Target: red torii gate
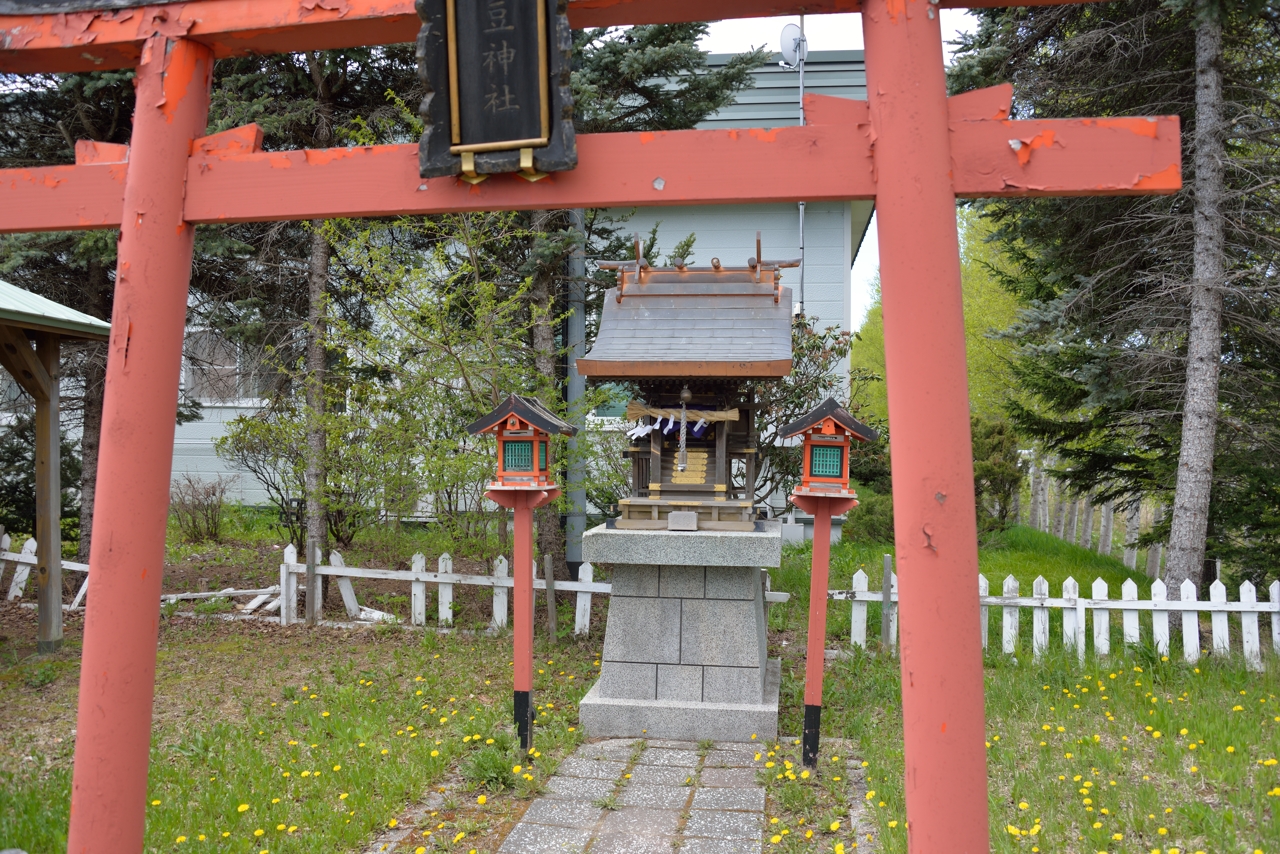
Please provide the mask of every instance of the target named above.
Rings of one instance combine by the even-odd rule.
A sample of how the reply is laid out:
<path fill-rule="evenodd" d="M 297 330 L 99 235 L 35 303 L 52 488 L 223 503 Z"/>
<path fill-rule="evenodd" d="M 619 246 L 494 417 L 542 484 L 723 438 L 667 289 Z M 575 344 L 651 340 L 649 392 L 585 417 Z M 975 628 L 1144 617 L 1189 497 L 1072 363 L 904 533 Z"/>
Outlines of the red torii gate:
<path fill-rule="evenodd" d="M 495 210 L 875 198 L 878 213 L 900 589 L 901 656 L 909 848 L 915 852 L 988 850 L 982 666 L 976 594 L 977 548 L 955 197 L 1172 193 L 1181 187 L 1177 117 L 1010 121 L 1008 85 L 947 99 L 938 8 L 1007 5 L 990 0 L 568 0 L 573 27 L 710 20 L 800 13 L 863 12 L 868 102 L 809 97 L 807 127 L 579 136 L 579 168 L 532 184 L 504 175 L 474 186 L 449 178 L 419 179 L 416 144 L 264 153 L 254 126 L 204 138 L 213 61 L 218 57 L 413 41 L 420 25 L 411 0 L 192 0 L 130 9 L 0 17 L 0 71 L 19 73 L 137 68 L 137 103 L 130 146 L 81 144 L 76 165 L 0 171 L 0 232 L 121 228 L 91 562 L 95 581 L 85 627 L 69 845 L 71 852 L 138 852 L 142 846 L 159 609 L 140 620 L 138 603 L 159 602 L 177 392 L 195 223 Z"/>

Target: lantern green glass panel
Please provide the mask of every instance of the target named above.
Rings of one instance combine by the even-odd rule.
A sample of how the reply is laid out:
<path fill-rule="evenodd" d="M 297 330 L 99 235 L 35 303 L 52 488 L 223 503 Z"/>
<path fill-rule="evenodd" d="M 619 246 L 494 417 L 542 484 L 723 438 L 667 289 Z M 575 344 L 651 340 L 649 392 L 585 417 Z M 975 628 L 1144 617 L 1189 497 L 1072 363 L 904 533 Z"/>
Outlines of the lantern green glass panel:
<path fill-rule="evenodd" d="M 815 445 L 811 447 L 810 466 L 810 475 L 814 477 L 835 478 L 842 477 L 844 473 L 843 458 L 843 448 L 837 447 Z"/>
<path fill-rule="evenodd" d="M 533 443 L 531 440 L 515 441 L 508 440 L 503 443 L 503 470 L 510 472 L 532 472 L 532 447 Z"/>
<path fill-rule="evenodd" d="M 547 448 L 547 442 L 538 442 L 539 452 L 539 470 L 545 472 L 547 468 L 546 458 Z"/>

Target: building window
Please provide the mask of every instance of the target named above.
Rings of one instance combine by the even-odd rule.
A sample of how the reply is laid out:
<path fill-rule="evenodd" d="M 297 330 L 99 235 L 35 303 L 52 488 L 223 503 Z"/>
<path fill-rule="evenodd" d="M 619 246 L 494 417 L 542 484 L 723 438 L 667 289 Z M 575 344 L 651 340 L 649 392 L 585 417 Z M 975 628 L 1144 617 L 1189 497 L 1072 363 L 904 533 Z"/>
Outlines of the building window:
<path fill-rule="evenodd" d="M 239 373 L 238 352 L 235 345 L 214 331 L 202 330 L 189 333 L 186 344 L 187 356 L 186 391 L 188 396 L 200 401 L 217 402 L 231 401 L 239 398 Z"/>
<path fill-rule="evenodd" d="M 812 477 L 839 478 L 843 473 L 843 448 L 815 445 L 811 447 L 810 472 Z"/>
<path fill-rule="evenodd" d="M 503 442 L 503 470 L 510 472 L 532 472 L 532 440 L 514 441 L 509 440 Z"/>

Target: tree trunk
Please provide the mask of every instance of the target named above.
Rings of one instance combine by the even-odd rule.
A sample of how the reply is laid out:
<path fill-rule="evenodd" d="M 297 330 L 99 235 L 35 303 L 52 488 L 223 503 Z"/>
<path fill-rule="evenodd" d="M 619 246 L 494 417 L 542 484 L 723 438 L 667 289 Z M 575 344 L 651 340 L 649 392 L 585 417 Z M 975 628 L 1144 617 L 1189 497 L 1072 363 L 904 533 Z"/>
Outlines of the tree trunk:
<path fill-rule="evenodd" d="M 307 411 L 304 484 L 306 491 L 306 542 L 302 553 L 309 556 L 306 549 L 317 546 L 327 551 L 327 522 L 324 501 L 324 492 L 327 480 L 325 468 L 326 444 L 325 416 L 326 328 L 326 290 L 331 247 L 322 231 L 323 221 L 312 221 L 308 281 L 308 313 L 306 339 L 304 388 Z M 323 602 L 323 586 L 318 596 Z"/>
<path fill-rule="evenodd" d="M 557 357 L 554 322 L 556 297 L 552 270 L 545 264 L 538 264 L 531 281 L 530 298 L 532 316 L 532 345 L 536 373 L 550 381 L 548 385 L 558 394 Z M 565 552 L 565 536 L 560 524 L 560 512 L 554 503 L 535 510 L 538 550 L 544 559 L 551 556 L 555 577 L 568 580 L 568 573 Z M 549 233 L 557 227 L 557 219 L 563 216 L 563 211 L 540 211 L 532 214 L 531 229 L 535 235 Z M 556 471 L 550 451 L 547 462 L 549 471 Z"/>
<path fill-rule="evenodd" d="M 1091 496 L 1086 496 L 1084 503 L 1081 522 L 1078 530 L 1077 545 L 1087 549 L 1092 548 L 1092 542 L 1094 507 Z"/>
<path fill-rule="evenodd" d="M 1104 555 L 1110 555 L 1113 547 L 1114 527 L 1114 503 L 1109 501 L 1102 506 L 1097 553 Z"/>
<path fill-rule="evenodd" d="M 1132 503 L 1126 510 L 1126 527 L 1124 543 L 1124 565 L 1131 570 L 1136 569 L 1138 549 L 1137 544 L 1140 533 L 1140 516 L 1141 504 L 1139 499 L 1134 498 Z"/>
<path fill-rule="evenodd" d="M 1196 34 L 1196 121 L 1194 147 L 1194 245 L 1184 415 L 1165 582 L 1175 591 L 1187 578 L 1199 585 L 1204 557 L 1216 433 L 1221 342 L 1222 285 L 1224 273 L 1224 219 L 1219 207 L 1223 196 L 1225 147 L 1223 138 L 1222 25 L 1211 0 L 1198 0 L 1197 8 L 1201 15 Z"/>
<path fill-rule="evenodd" d="M 84 383 L 81 448 L 82 466 L 79 523 L 80 533 L 77 555 L 78 562 L 88 563 L 93 521 L 96 479 L 105 386 L 106 362 L 106 344 L 95 343 L 89 346 L 86 355 Z M 111 314 L 111 290 L 105 266 L 99 261 L 90 261 L 88 268 L 87 283 L 93 302 L 89 314 L 109 321 Z"/>
<path fill-rule="evenodd" d="M 1046 534 L 1049 530 L 1049 502 L 1048 495 L 1049 479 L 1047 473 L 1042 469 L 1037 489 L 1036 510 L 1037 516 L 1035 527 Z"/>
<path fill-rule="evenodd" d="M 1061 539 L 1064 534 L 1064 528 L 1066 520 L 1066 496 L 1061 491 L 1057 491 L 1054 514 L 1053 527 L 1052 531 L 1055 536 Z"/>
<path fill-rule="evenodd" d="M 1161 543 L 1153 543 L 1148 549 L 1146 565 L 1146 573 L 1149 578 L 1156 579 L 1160 577 L 1161 561 L 1163 548 Z M 1164 506 L 1158 504 L 1153 511 L 1152 524 L 1153 528 L 1157 527 L 1163 519 Z"/>
<path fill-rule="evenodd" d="M 1064 539 L 1071 544 L 1075 544 L 1077 536 L 1078 519 L 1080 499 L 1073 499 L 1067 512 L 1067 518 L 1066 529 Z"/>

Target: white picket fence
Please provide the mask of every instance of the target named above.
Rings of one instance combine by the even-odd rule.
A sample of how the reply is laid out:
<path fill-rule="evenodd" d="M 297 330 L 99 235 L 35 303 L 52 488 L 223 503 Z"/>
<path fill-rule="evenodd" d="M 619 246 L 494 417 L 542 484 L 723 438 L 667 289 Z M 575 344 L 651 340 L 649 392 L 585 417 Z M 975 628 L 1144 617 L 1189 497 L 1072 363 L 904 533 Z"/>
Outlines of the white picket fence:
<path fill-rule="evenodd" d="M 3 533 L 0 537 L 0 580 L 3 578 L 9 566 L 14 567 L 6 599 L 10 601 L 21 599 L 24 594 L 26 584 L 32 569 L 37 563 L 35 539 L 27 539 L 19 553 L 10 552 L 11 536 Z M 80 572 L 86 575 L 70 605 L 63 604 L 64 611 L 80 607 L 87 591 L 88 583 L 88 564 L 62 560 L 63 572 Z"/>
<path fill-rule="evenodd" d="M 392 615 L 362 606 L 357 602 L 351 578 L 364 578 L 408 582 L 410 586 L 410 624 L 417 626 L 426 626 L 428 583 L 437 584 L 437 620 L 442 628 L 453 624 L 453 586 L 457 584 L 492 587 L 494 591 L 491 627 L 506 627 L 508 619 L 508 589 L 514 586 L 507 559 L 501 556 L 494 560 L 492 576 L 454 574 L 452 557 L 447 553 L 439 556 L 436 572 L 427 572 L 425 555 L 414 554 L 409 571 L 353 567 L 347 567 L 339 552 L 331 550 L 329 564 L 324 564 L 317 555 L 315 574 L 335 577 L 348 615 L 352 620 L 392 622 L 397 619 Z M 582 635 L 589 631 L 592 593 L 610 593 L 610 585 L 592 582 L 593 570 L 591 564 L 583 563 L 579 571 L 579 581 L 554 581 L 555 592 L 575 592 L 577 596 L 574 635 Z M 298 593 L 301 588 L 300 577 L 306 575 L 306 563 L 298 563 L 296 546 L 286 547 L 280 570 L 280 586 L 283 591 L 280 619 L 282 626 L 298 623 Z M 535 566 L 534 589 L 546 590 L 546 580 L 537 577 Z"/>
<path fill-rule="evenodd" d="M 1229 614 L 1239 614 L 1242 652 L 1249 669 L 1263 670 L 1258 614 L 1270 614 L 1272 649 L 1280 654 L 1280 580 L 1269 584 L 1269 601 L 1258 602 L 1254 585 L 1247 581 L 1240 585 L 1238 601 L 1227 601 L 1226 588 L 1219 580 L 1211 584 L 1209 601 L 1199 600 L 1196 586 L 1189 581 L 1182 582 L 1179 600 L 1169 600 L 1166 584 L 1158 579 L 1151 584 L 1150 599 L 1138 599 L 1138 586 L 1131 578 L 1122 585 L 1120 599 L 1109 599 L 1108 582 L 1099 578 L 1093 582 L 1090 596 L 1081 596 L 1078 583 L 1070 577 L 1063 582 L 1061 597 L 1050 597 L 1048 581 L 1039 576 L 1033 583 L 1032 597 L 1021 596 L 1017 579 L 1007 576 L 1003 583 L 1002 596 L 990 596 L 988 579 L 979 574 L 980 619 L 983 649 L 988 647 L 989 608 L 1001 608 L 1001 650 L 1008 655 L 1019 651 L 1020 609 L 1032 609 L 1032 654 L 1037 660 L 1048 648 L 1050 640 L 1050 609 L 1062 611 L 1063 647 L 1076 652 L 1081 662 L 1085 659 L 1089 611 L 1093 619 L 1093 647 L 1095 655 L 1104 656 L 1111 653 L 1111 612 L 1120 611 L 1124 645 L 1142 643 L 1142 612 L 1150 612 L 1153 644 L 1162 655 L 1169 654 L 1171 613 L 1179 615 L 1185 661 L 1198 661 L 1201 641 L 1199 614 L 1210 613 L 1213 654 L 1224 655 L 1230 652 Z M 867 603 L 888 604 L 882 616 L 890 621 L 888 636 L 891 649 L 897 642 L 897 574 L 893 573 L 888 597 L 881 591 L 868 591 L 868 576 L 861 569 L 854 574 L 850 590 L 829 590 L 829 599 L 851 602 L 851 645 L 866 648 Z"/>
<path fill-rule="evenodd" d="M 437 620 L 440 627 L 452 626 L 453 621 L 453 585 L 493 587 L 492 628 L 506 627 L 508 620 L 509 591 L 514 585 L 507 559 L 501 556 L 493 560 L 493 575 L 454 574 L 452 557 L 447 553 L 439 556 L 436 572 L 426 571 L 426 558 L 420 554 L 413 555 L 410 571 L 371 568 L 347 567 L 338 551 L 331 551 L 329 564 L 324 564 L 317 555 L 315 570 L 317 575 L 336 577 L 348 616 L 353 620 L 374 621 L 395 621 L 392 615 L 362 606 L 357 602 L 351 578 L 366 578 L 408 582 L 410 586 L 410 624 L 417 626 L 426 626 L 428 589 L 426 584 L 437 584 Z M 592 595 L 610 595 L 611 584 L 593 581 L 594 570 L 590 563 L 582 563 L 578 581 L 554 581 L 554 593 L 576 593 L 574 635 L 584 635 L 589 633 Z M 298 624 L 298 603 L 301 577 L 305 577 L 306 564 L 298 562 L 297 548 L 291 545 L 285 549 L 284 560 L 280 567 L 280 586 L 283 591 L 280 619 L 282 625 Z M 790 594 L 766 589 L 765 602 L 773 604 L 789 601 Z M 546 581 L 539 576 L 534 566 L 534 589 L 546 591 Z"/>

